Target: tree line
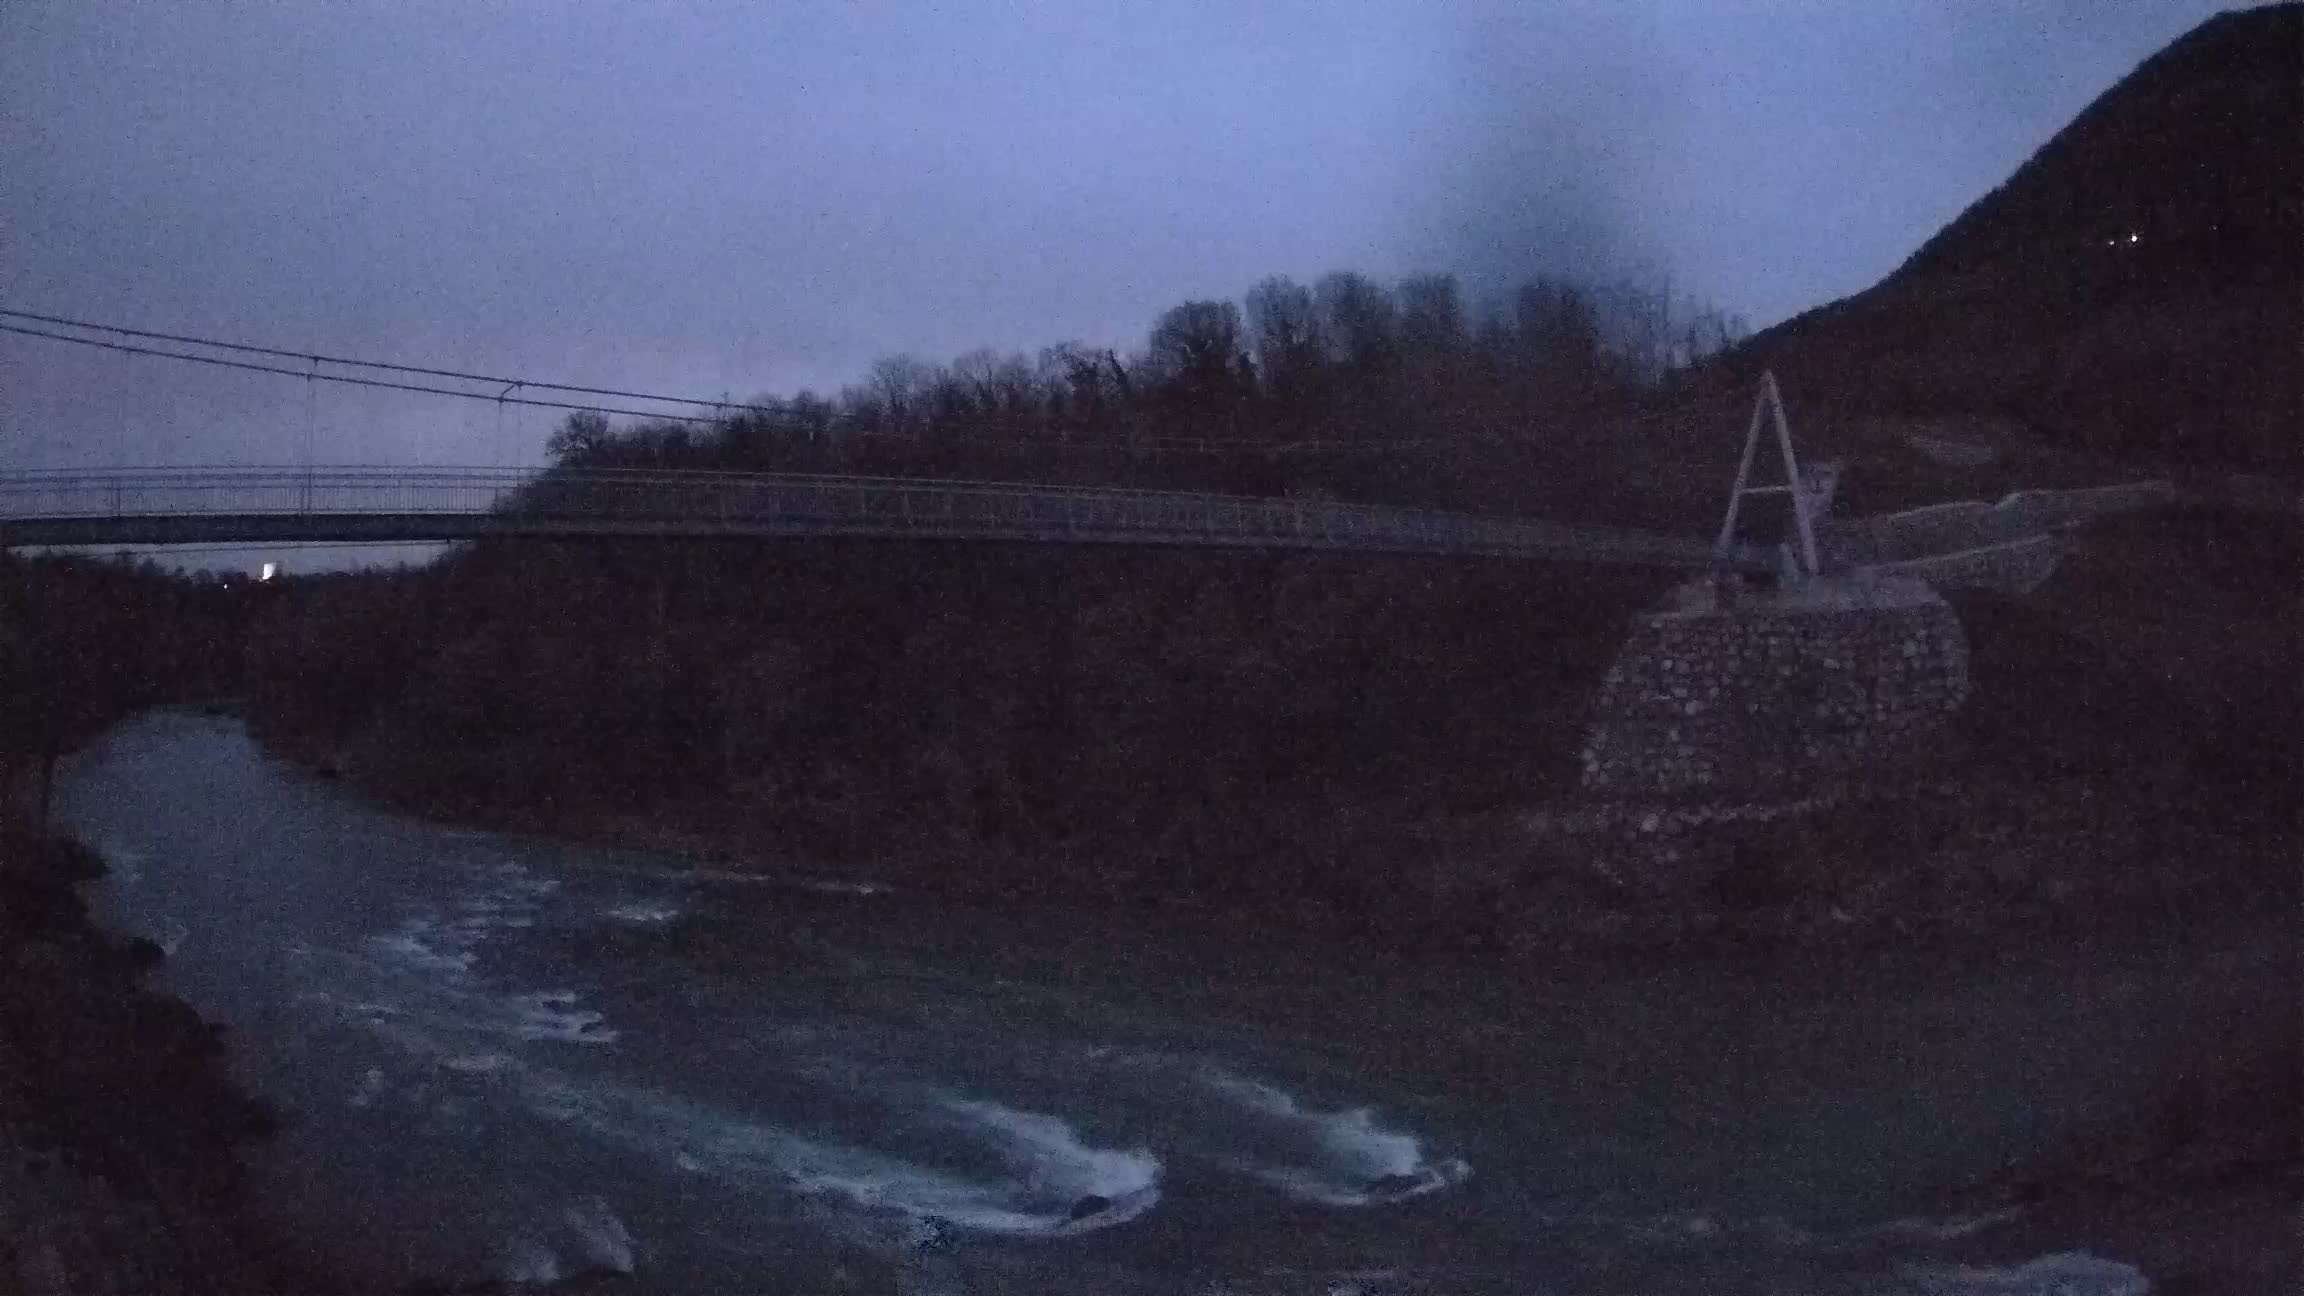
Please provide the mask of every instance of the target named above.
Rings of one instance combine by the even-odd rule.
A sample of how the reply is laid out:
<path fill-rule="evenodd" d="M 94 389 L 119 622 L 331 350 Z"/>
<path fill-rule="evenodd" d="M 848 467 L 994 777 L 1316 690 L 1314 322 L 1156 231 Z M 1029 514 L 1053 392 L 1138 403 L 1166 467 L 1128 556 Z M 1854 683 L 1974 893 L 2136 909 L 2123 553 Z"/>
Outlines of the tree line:
<path fill-rule="evenodd" d="M 26 557 L 0 552 L 0 788 L 18 787 L 30 775 L 35 821 L 44 825 L 57 761 L 83 741 L 135 708 L 161 703 L 212 698 L 239 692 L 242 681 L 242 636 L 256 592 L 251 582 L 218 573 L 170 571 L 148 560 L 49 555 Z"/>
<path fill-rule="evenodd" d="M 1312 489 L 1354 498 L 1406 493 L 1434 502 L 1479 504 L 1496 454 L 1573 445 L 1578 424 L 1601 423 L 1744 337 L 1740 319 L 1674 295 L 1667 284 L 1627 280 L 1595 285 L 1549 276 L 1522 283 L 1507 303 L 1472 308 L 1453 275 L 1412 275 L 1391 286 L 1342 270 L 1308 284 L 1280 275 L 1255 283 L 1243 300 L 1189 300 L 1163 311 L 1133 354 L 1066 341 L 1029 355 L 978 348 L 941 365 L 909 355 L 888 356 L 829 399 L 810 391 L 752 401 L 705 427 L 670 420 L 615 429 L 602 414 L 572 415 L 548 443 L 553 462 L 571 468 L 657 468 L 996 476 L 1008 479 L 1142 484 L 1262 493 Z"/>

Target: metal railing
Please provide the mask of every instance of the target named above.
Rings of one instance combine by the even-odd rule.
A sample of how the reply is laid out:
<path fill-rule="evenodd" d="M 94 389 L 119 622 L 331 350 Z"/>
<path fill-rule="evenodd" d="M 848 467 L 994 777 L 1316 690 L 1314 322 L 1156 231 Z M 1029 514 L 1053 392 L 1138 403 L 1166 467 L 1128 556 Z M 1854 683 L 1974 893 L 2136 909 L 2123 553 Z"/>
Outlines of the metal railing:
<path fill-rule="evenodd" d="M 787 474 L 358 467 L 60 470 L 0 474 L 0 545 L 93 544 L 282 539 L 457 539 L 483 535 L 616 535 L 903 538 L 1344 550 L 1502 556 L 1692 568 L 1713 566 L 1712 547 L 1700 538 L 1618 528 L 1287 497 L 1266 498 L 1136 489 L 927 479 Z M 1765 566 L 1758 554 L 1738 550 L 1734 565 Z"/>

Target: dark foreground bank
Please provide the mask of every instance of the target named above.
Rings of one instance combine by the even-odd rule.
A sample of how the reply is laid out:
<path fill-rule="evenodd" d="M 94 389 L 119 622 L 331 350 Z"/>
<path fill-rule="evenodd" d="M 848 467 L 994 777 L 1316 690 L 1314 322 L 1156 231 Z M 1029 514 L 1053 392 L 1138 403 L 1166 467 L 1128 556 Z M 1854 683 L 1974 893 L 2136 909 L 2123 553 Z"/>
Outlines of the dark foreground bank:
<path fill-rule="evenodd" d="M 327 1284 L 251 1223 L 241 1198 L 240 1149 L 271 1125 L 263 1106 L 232 1088 L 222 1074 L 223 1033 L 181 1002 L 142 985 L 162 954 L 150 941 L 117 939 L 95 928 L 77 888 L 103 872 L 99 859 L 79 843 L 10 826 L 0 830 L 0 1289 L 30 1294 L 288 1292 L 327 1290 Z"/>
<path fill-rule="evenodd" d="M 269 1105 L 235 1088 L 225 1073 L 226 1030 L 144 983 L 164 953 L 149 939 L 117 937 L 94 924 L 79 888 L 105 874 L 104 862 L 81 842 L 0 822 L 0 1296 L 382 1296 L 382 1291 L 352 1282 L 256 1215 L 246 1195 L 243 1153 L 276 1130 Z M 475 1286 L 443 1281 L 409 1288 L 415 1294 L 586 1290 L 580 1284 Z"/>

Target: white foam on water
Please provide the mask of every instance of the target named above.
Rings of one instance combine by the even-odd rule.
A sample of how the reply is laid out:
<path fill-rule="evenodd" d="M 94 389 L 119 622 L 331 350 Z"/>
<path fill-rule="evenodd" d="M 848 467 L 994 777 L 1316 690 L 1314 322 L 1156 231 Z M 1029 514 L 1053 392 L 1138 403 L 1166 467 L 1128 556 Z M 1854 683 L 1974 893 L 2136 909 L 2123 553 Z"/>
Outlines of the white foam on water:
<path fill-rule="evenodd" d="M 977 1179 L 876 1151 L 734 1116 L 675 1096 L 536 1075 L 528 1085 L 531 1108 L 540 1116 L 579 1125 L 610 1141 L 662 1157 L 672 1165 L 743 1191 L 772 1190 L 845 1202 L 867 1213 L 941 1220 L 956 1228 L 997 1234 L 1061 1236 L 1110 1226 L 1138 1216 L 1157 1200 L 1158 1161 L 1149 1154 L 1092 1148 L 1057 1119 L 981 1103 L 953 1113 L 984 1132 L 1012 1173 L 995 1179 Z M 1109 1198 L 1111 1205 L 1078 1221 L 1070 1216 L 1075 1201 L 1090 1194 Z"/>
<path fill-rule="evenodd" d="M 1020 1110 L 981 1100 L 947 1098 L 940 1104 L 947 1113 L 971 1125 L 989 1140 L 1001 1158 L 1035 1190 L 1069 1204 L 1094 1195 L 1111 1203 L 1103 1209 L 1066 1225 L 1105 1227 L 1137 1217 L 1157 1203 L 1162 1163 L 1149 1149 L 1101 1149 L 1085 1143 L 1074 1126 L 1051 1114 Z"/>
<path fill-rule="evenodd" d="M 797 885 L 803 889 L 820 894 L 865 897 L 887 894 L 891 891 L 890 887 L 878 883 L 804 878 L 795 880 Z"/>
<path fill-rule="evenodd" d="M 575 992 L 561 989 L 520 991 L 506 993 L 443 987 L 421 1000 L 397 1006 L 372 1005 L 369 1011 L 350 1014 L 375 1031 L 399 1022 L 413 1022 L 447 1035 L 464 1037 L 461 1043 L 433 1044 L 416 1050 L 447 1057 L 474 1058 L 501 1057 L 500 1052 L 485 1047 L 485 1039 L 510 1039 L 599 1047 L 617 1044 L 621 1033 L 607 1024 L 603 1013 L 583 1006 Z"/>
<path fill-rule="evenodd" d="M 565 989 L 496 990 L 481 988 L 474 973 L 480 947 L 498 931 L 535 926 L 540 899 L 560 889 L 557 881 L 534 877 L 515 863 L 473 868 L 479 888 L 460 898 L 451 917 L 426 912 L 408 916 L 394 931 L 367 939 L 366 947 L 374 960 L 367 973 L 380 971 L 406 988 L 398 1002 L 380 1003 L 361 1015 L 373 1026 L 380 1015 L 407 1016 L 436 1027 L 537 1041 L 600 1046 L 616 1043 L 620 1036 L 600 1012 L 581 1006 L 577 992 Z"/>
<path fill-rule="evenodd" d="M 476 955 L 453 932 L 444 932 L 436 921 L 425 917 L 414 917 L 406 920 L 393 932 L 369 938 L 369 947 L 382 956 L 410 970 L 459 979 L 468 974 Z"/>
<path fill-rule="evenodd" d="M 510 1029 L 521 1039 L 606 1046 L 617 1041 L 620 1033 L 605 1024 L 605 1016 L 599 1012 L 579 1006 L 576 993 L 565 989 L 517 993 L 505 1001 L 515 1019 Z"/>
<path fill-rule="evenodd" d="M 541 1243 L 530 1239 L 519 1239 L 504 1245 L 500 1250 L 496 1277 L 503 1282 L 516 1283 L 549 1284 L 560 1280 L 562 1272 L 557 1254 Z"/>
<path fill-rule="evenodd" d="M 453 925 L 459 936 L 475 941 L 481 940 L 498 931 L 532 928 L 536 923 L 533 917 L 521 914 L 504 914 L 495 912 L 461 914 Z"/>
<path fill-rule="evenodd" d="M 477 941 L 498 930 L 531 928 L 535 925 L 542 900 L 561 889 L 558 880 L 537 877 L 518 864 L 506 861 L 474 869 L 476 888 L 459 899 L 453 925 L 461 933 Z"/>
<path fill-rule="evenodd" d="M 490 1037 L 600 1047 L 617 1044 L 621 1033 L 608 1024 L 604 1014 L 582 1005 L 579 994 L 566 988 L 500 992 L 448 989 L 433 996 L 429 1005 L 410 1016 L 435 1028 Z"/>
<path fill-rule="evenodd" d="M 600 1197 L 590 1196 L 569 1204 L 563 1211 L 563 1222 L 576 1237 L 583 1256 L 593 1267 L 609 1269 L 622 1274 L 631 1274 L 635 1266 L 634 1242 L 629 1229 Z"/>
<path fill-rule="evenodd" d="M 1940 1242 L 1965 1238 L 2016 1218 L 2021 1212 L 2014 1206 L 1990 1212 L 1942 1217 L 1912 1217 L 1893 1220 L 1866 1231 L 1865 1236 L 1919 1242 Z"/>
<path fill-rule="evenodd" d="M 440 1059 L 438 1065 L 444 1069 L 465 1074 L 494 1074 L 503 1072 L 517 1065 L 516 1060 L 505 1054 L 497 1053 L 485 1053 L 448 1056 Z"/>
<path fill-rule="evenodd" d="M 2081 1251 L 2050 1254 L 2010 1267 L 1943 1267 L 1910 1271 L 1922 1290 L 1932 1296 L 2146 1296 L 2152 1284 L 2137 1268 Z"/>
<path fill-rule="evenodd" d="M 356 1018 L 370 1025 L 376 1025 L 404 1018 L 407 1014 L 403 1006 L 372 1000 L 362 1000 L 341 1004 L 344 1014 Z M 326 1002 L 334 998 L 324 991 L 311 991 L 303 994 L 299 998 Z"/>
<path fill-rule="evenodd" d="M 612 906 L 605 911 L 607 916 L 629 924 L 645 926 L 662 925 L 681 916 L 683 912 L 680 906 L 666 901 L 633 901 Z"/>
<path fill-rule="evenodd" d="M 115 887 L 130 888 L 137 886 L 141 882 L 143 868 L 150 860 L 149 852 L 116 839 L 106 838 L 99 842 L 97 849 L 99 856 L 104 860 L 109 879 Z"/>
<path fill-rule="evenodd" d="M 1361 1207 L 1425 1195 L 1460 1183 L 1470 1172 L 1469 1164 L 1458 1158 L 1431 1159 L 1417 1136 L 1381 1126 L 1372 1108 L 1356 1107 L 1324 1111 L 1308 1106 L 1276 1086 L 1211 1069 L 1200 1075 L 1202 1084 L 1245 1110 L 1288 1131 L 1299 1155 L 1287 1161 L 1241 1161 L 1235 1166 L 1300 1200 L 1338 1207 Z"/>
<path fill-rule="evenodd" d="M 477 849 L 462 853 L 460 861 L 472 875 L 505 879 L 515 885 L 547 891 L 557 889 L 557 880 L 538 876 L 491 841 Z"/>

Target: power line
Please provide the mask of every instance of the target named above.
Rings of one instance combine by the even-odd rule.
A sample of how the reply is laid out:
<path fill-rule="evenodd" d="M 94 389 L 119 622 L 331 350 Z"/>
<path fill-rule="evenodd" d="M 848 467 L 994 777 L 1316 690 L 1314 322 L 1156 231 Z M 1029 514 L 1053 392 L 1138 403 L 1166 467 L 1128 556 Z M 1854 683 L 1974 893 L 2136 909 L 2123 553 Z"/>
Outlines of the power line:
<path fill-rule="evenodd" d="M 783 413 L 769 406 L 504 377 L 441 368 L 374 361 L 175 334 L 1 308 L 0 316 L 29 320 L 45 324 L 235 352 L 446 379 L 627 399 L 773 414 Z"/>
<path fill-rule="evenodd" d="M 812 430 L 788 410 L 775 405 L 680 396 L 493 375 L 444 368 L 377 361 L 162 332 L 0 307 L 0 317 L 155 341 L 297 361 L 307 367 L 288 368 L 105 341 L 0 323 L 0 331 L 152 356 L 343 383 L 549 409 L 598 412 L 634 418 L 704 425 L 714 424 L 737 412 L 770 418 L 804 431 Z M 521 388 L 688 406 L 720 411 L 717 416 L 673 414 L 522 397 L 511 394 Z M 314 372 L 321 364 L 503 386 L 498 394 Z M 938 420 L 944 425 L 1015 432 L 1012 426 L 985 419 Z M 913 438 L 913 434 L 878 429 L 865 431 L 865 435 Z"/>
<path fill-rule="evenodd" d="M 0 322 L 1 332 L 119 352 L 180 360 L 217 367 L 356 386 L 547 409 L 619 415 L 643 420 L 712 426 L 726 422 L 726 416 L 675 414 L 490 393 L 325 372 L 209 356 L 62 333 Z M 1145 444 L 1155 449 L 1286 449 L 1283 445 L 1171 438 L 1148 438 Z M 916 440 L 920 434 L 879 429 L 861 429 L 841 434 Z M 722 409 L 760 411 L 779 416 L 791 427 L 791 415 L 764 406 L 727 404 Z M 514 385 L 549 390 L 585 391 L 590 389 L 521 381 Z M 997 427 L 1026 440 L 1012 427 L 972 420 L 960 426 Z M 300 353 L 281 351 L 277 355 L 302 357 Z M 679 402 L 687 398 L 648 398 Z M 706 405 L 715 403 L 689 400 L 689 404 Z M 0 315 L 20 315 L 24 313 L 0 311 Z"/>
<path fill-rule="evenodd" d="M 770 405 L 687 397 L 508 377 L 435 367 L 368 360 L 155 331 L 0 307 L 0 319 L 15 319 L 108 334 L 303 362 L 305 367 L 294 368 L 79 336 L 0 321 L 2 332 L 125 353 L 305 379 L 344 385 L 494 402 L 500 413 L 505 405 L 605 414 L 652 421 L 715 427 L 738 411 L 777 420 L 790 429 L 813 434 L 817 429 L 797 420 L 791 411 Z M 1299 452 L 1320 446 L 1243 440 L 1154 436 L 1141 440 L 1145 449 L 1191 452 Z M 514 395 L 521 388 L 707 408 L 718 414 L 676 414 Z M 488 393 L 379 378 L 320 372 L 321 364 L 466 382 L 504 385 L 502 392 Z M 1665 409 L 1619 416 L 1624 423 L 1645 424 L 1671 418 L 1713 403 L 1741 399 L 1740 392 L 1690 396 Z M 1023 442 L 1035 440 L 1009 425 L 976 418 L 934 420 L 945 428 L 995 429 Z M 921 434 L 880 428 L 848 429 L 842 435 L 917 440 Z M 1371 443 L 1337 443 L 1337 448 L 1397 450 L 1424 443 L 1419 439 Z M 1573 413 L 1582 417 L 1601 403 L 1595 402 Z"/>
<path fill-rule="evenodd" d="M 789 410 L 773 405 L 641 392 L 368 360 L 156 331 L 0 307 L 0 317 L 155 341 L 298 361 L 307 367 L 293 368 L 152 348 L 0 323 L 0 331 L 125 352 L 325 381 L 547 409 L 596 412 L 640 419 L 713 426 L 737 411 L 762 416 L 805 431 L 811 430 Z M 685 415 L 513 396 L 521 388 L 706 408 L 720 412 L 715 415 Z M 500 393 L 477 392 L 316 371 L 322 364 L 502 386 Z M 938 419 L 940 425 L 1017 433 L 1013 426 L 982 418 Z M 917 439 L 916 434 L 875 429 L 865 435 Z"/>
<path fill-rule="evenodd" d="M 451 371 L 343 360 L 280 349 L 247 347 L 186 339 L 186 344 L 218 346 L 295 359 L 452 377 L 472 381 L 509 384 L 506 392 L 492 393 L 318 371 L 131 344 L 0 322 L 1 332 L 138 355 L 179 360 L 218 367 L 349 385 L 546 409 L 614 415 L 649 421 L 715 426 L 727 421 L 728 415 L 677 414 L 513 395 L 510 391 L 521 388 L 579 393 L 609 393 L 609 389 L 461 374 Z M 787 428 L 812 432 L 790 413 L 770 406 L 623 392 L 632 398 L 745 412 L 781 421 Z M 841 434 L 917 440 L 920 434 L 883 429 L 854 429 Z M 992 428 L 1018 435 L 1013 427 L 982 420 L 949 421 L 944 425 Z M 94 325 L 86 326 L 129 335 L 170 340 L 177 336 Z M 58 318 L 0 309 L 0 317 L 32 318 L 50 322 Z M 80 326 L 67 320 L 66 327 Z"/>
<path fill-rule="evenodd" d="M 713 416 L 670 414 L 508 395 L 496 395 L 381 379 L 323 373 L 211 356 L 206 356 L 52 332 L 0 322 L 0 332 L 4 332 L 120 352 L 180 360 L 233 369 L 358 386 L 571 411 L 621 415 L 641 419 L 710 425 L 724 420 Z M 550 385 L 524 384 L 545 388 Z"/>

